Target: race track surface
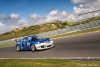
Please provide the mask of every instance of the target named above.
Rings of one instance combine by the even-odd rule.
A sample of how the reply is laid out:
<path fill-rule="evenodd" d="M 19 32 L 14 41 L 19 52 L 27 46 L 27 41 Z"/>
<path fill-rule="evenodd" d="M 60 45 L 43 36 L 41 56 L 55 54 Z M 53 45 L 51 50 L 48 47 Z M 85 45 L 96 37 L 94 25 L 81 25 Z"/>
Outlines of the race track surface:
<path fill-rule="evenodd" d="M 63 57 L 100 57 L 100 32 L 93 32 L 95 33 L 91 33 L 78 35 L 66 37 L 56 39 L 52 39 L 54 40 L 55 47 L 53 48 L 41 51 L 31 52 L 33 51 L 25 51 L 17 52 L 15 46 L 10 47 L 0 48 L 0 58 L 36 58 L 40 57 L 38 58 L 49 57 L 58 57 L 56 58 Z"/>

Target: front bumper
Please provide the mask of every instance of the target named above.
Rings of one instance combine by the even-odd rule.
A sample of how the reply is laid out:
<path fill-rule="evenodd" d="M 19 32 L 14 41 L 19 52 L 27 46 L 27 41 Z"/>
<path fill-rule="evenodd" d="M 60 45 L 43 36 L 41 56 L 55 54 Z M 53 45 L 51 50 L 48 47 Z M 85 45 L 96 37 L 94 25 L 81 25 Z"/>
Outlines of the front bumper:
<path fill-rule="evenodd" d="M 37 50 L 49 49 L 50 48 L 54 47 L 53 41 L 49 42 L 51 43 L 45 43 L 37 44 L 35 45 Z"/>

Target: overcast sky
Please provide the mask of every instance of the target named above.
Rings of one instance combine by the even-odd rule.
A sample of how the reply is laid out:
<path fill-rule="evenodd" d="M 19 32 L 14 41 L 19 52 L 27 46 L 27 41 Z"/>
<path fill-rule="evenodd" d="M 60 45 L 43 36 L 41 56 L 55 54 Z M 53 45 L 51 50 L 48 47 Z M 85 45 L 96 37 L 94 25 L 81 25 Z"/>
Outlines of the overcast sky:
<path fill-rule="evenodd" d="M 66 21 L 66 20 L 69 21 L 76 21 L 81 19 L 85 19 L 91 17 L 93 17 L 93 14 L 84 15 L 79 17 L 78 18 L 78 14 L 80 14 L 93 11 L 95 10 L 99 10 L 100 8 L 100 0 L 0 0 L 0 34 L 14 29 L 20 27 L 34 25 L 39 24 L 46 23 L 57 20 Z M 96 12 L 95 15 L 100 15 L 100 12 Z"/>

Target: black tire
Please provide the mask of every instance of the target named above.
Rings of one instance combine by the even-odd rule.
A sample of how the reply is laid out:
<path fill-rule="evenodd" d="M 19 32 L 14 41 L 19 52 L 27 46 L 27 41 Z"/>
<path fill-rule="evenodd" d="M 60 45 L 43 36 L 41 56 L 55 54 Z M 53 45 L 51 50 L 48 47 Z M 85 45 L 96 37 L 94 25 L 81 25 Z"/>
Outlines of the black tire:
<path fill-rule="evenodd" d="M 31 50 L 34 52 L 36 49 L 37 48 L 33 45 L 31 45 Z"/>
<path fill-rule="evenodd" d="M 17 44 L 16 49 L 18 52 L 22 50 L 21 49 L 19 45 L 18 46 Z"/>

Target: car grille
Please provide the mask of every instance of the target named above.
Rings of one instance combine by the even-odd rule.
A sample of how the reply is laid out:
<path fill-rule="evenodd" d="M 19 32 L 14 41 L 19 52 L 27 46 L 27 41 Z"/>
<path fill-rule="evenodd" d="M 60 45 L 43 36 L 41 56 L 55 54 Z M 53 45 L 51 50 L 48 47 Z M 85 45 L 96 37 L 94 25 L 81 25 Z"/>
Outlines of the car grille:
<path fill-rule="evenodd" d="M 42 48 L 46 47 L 44 46 L 44 45 L 40 47 Z"/>
<path fill-rule="evenodd" d="M 49 45 L 46 47 L 51 47 L 53 45 Z"/>

